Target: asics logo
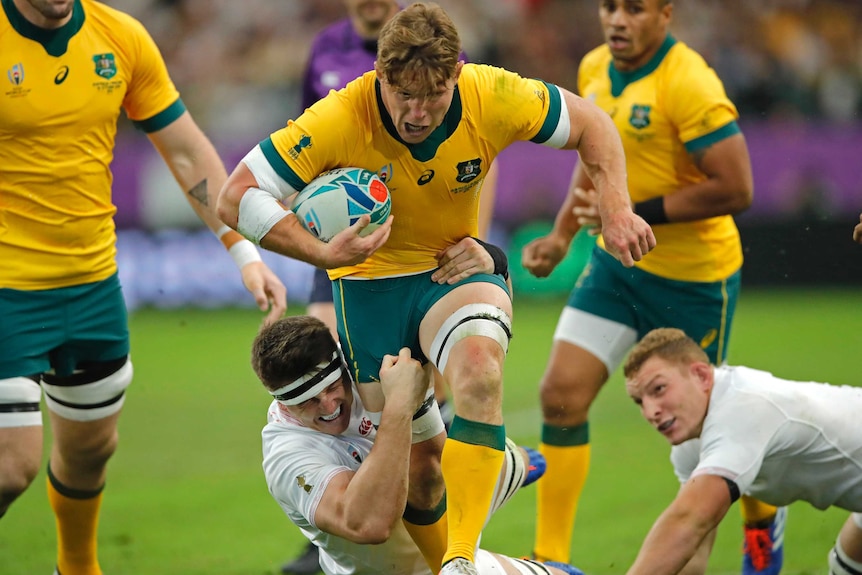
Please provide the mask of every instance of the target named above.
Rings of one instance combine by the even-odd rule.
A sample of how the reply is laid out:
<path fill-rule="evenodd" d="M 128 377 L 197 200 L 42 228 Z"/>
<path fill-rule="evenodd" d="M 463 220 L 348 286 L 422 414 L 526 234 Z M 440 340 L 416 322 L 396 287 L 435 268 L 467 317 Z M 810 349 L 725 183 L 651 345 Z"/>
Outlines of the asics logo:
<path fill-rule="evenodd" d="M 54 78 L 55 85 L 59 85 L 64 82 L 69 72 L 69 67 L 64 64 Z"/>

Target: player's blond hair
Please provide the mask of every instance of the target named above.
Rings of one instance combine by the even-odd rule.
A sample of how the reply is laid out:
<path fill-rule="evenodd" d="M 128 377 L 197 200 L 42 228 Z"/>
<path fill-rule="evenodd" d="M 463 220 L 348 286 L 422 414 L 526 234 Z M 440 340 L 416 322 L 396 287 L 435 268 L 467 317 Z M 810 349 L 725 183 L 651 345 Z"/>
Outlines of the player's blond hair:
<path fill-rule="evenodd" d="M 398 13 L 383 26 L 378 40 L 377 67 L 386 82 L 397 89 L 403 89 L 418 97 L 430 97 L 455 75 L 461 49 L 460 39 L 456 27 L 446 12 L 436 3 L 415 3 Z"/>
<path fill-rule="evenodd" d="M 649 331 L 633 348 L 626 359 L 623 369 L 624 376 L 628 380 L 633 379 L 646 361 L 653 356 L 657 356 L 667 361 L 682 364 L 698 362 L 710 363 L 708 356 L 702 348 L 692 339 L 685 334 L 682 330 L 674 328 L 660 328 Z"/>

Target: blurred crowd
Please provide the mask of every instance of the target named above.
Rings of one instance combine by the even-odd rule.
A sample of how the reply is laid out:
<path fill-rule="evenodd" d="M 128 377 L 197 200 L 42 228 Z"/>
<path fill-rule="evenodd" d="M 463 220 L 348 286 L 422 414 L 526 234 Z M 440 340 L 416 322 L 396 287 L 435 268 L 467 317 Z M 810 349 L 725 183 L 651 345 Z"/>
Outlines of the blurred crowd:
<path fill-rule="evenodd" d="M 322 27 L 345 14 L 340 0 L 107 0 L 111 4 L 134 15 L 146 25 L 160 47 L 186 103 L 201 124 L 215 138 L 241 135 L 260 137 L 299 112 L 299 84 L 311 38 Z M 856 0 L 676 0 L 673 34 L 699 51 L 718 72 L 743 116 L 772 120 L 809 120 L 832 123 L 857 123 L 862 111 L 862 2 Z M 585 53 L 603 41 L 598 19 L 599 0 L 437 0 L 450 13 L 461 31 L 464 48 L 471 60 L 503 66 L 528 77 L 538 77 L 575 89 L 578 63 Z"/>

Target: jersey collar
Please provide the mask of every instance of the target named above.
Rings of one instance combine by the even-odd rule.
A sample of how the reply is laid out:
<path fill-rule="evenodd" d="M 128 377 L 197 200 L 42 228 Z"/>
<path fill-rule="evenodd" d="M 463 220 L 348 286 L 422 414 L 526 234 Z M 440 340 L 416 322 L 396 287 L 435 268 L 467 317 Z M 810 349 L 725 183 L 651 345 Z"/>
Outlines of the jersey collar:
<path fill-rule="evenodd" d="M 611 93 L 613 97 L 619 97 L 627 86 L 647 76 L 656 70 L 673 45 L 677 42 L 670 33 L 668 34 L 656 54 L 644 65 L 636 70 L 625 72 L 616 69 L 612 59 L 609 65 L 609 75 L 611 82 Z"/>
<path fill-rule="evenodd" d="M 459 88 L 455 84 L 453 98 L 451 104 L 442 123 L 423 142 L 416 144 L 412 144 L 405 142 L 400 138 L 392 120 L 385 107 L 383 102 L 379 80 L 375 79 L 375 92 L 378 109 L 384 126 L 389 135 L 407 147 L 414 159 L 421 162 L 426 162 L 434 157 L 440 145 L 453 134 L 459 125 L 462 114 L 462 105 Z"/>
<path fill-rule="evenodd" d="M 74 0 L 71 20 L 60 28 L 51 30 L 41 28 L 28 21 L 19 11 L 12 0 L 1 0 L 3 8 L 14 30 L 20 35 L 41 44 L 48 54 L 55 57 L 62 56 L 66 52 L 69 40 L 82 28 L 85 18 L 83 7 L 80 0 Z"/>

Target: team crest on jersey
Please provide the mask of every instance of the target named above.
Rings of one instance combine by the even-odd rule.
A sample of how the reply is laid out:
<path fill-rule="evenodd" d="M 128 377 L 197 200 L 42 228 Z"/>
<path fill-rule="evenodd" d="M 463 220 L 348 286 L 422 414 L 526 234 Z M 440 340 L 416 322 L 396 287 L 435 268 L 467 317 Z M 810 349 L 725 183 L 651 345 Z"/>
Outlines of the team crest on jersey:
<path fill-rule="evenodd" d="M 95 65 L 95 73 L 102 78 L 107 79 L 113 78 L 117 72 L 116 62 L 113 53 L 107 53 L 103 54 L 98 54 L 93 56 L 93 60 Z"/>
<path fill-rule="evenodd" d="M 304 148 L 310 148 L 312 145 L 310 136 L 303 134 L 300 138 L 298 144 L 289 149 L 288 153 L 292 159 L 296 160 Z"/>
<path fill-rule="evenodd" d="M 296 476 L 297 485 L 303 489 L 306 493 L 310 493 L 313 488 L 313 485 L 307 483 L 304 475 Z"/>
<path fill-rule="evenodd" d="M 460 183 L 467 183 L 475 179 L 481 172 L 481 157 L 467 161 L 458 163 L 457 165 L 458 175 L 455 179 Z"/>
<path fill-rule="evenodd" d="M 650 119 L 649 115 L 651 110 L 651 107 L 647 105 L 639 105 L 635 104 L 632 107 L 629 123 L 637 129 L 643 129 L 650 125 Z"/>
<path fill-rule="evenodd" d="M 18 86 L 22 84 L 24 80 L 24 69 L 22 63 L 17 63 L 10 68 L 7 72 L 7 76 L 9 80 L 13 85 Z"/>

